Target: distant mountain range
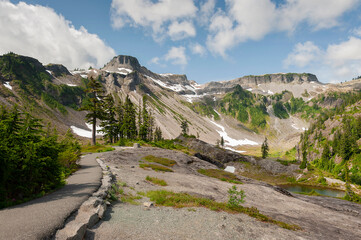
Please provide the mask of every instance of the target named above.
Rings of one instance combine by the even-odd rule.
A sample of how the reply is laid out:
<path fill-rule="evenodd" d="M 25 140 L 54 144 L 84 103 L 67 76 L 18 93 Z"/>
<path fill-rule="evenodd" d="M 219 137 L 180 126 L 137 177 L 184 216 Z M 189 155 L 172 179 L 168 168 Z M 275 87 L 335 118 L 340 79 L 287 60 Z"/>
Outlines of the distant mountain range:
<path fill-rule="evenodd" d="M 101 69 L 91 69 L 85 70 L 77 69 L 70 71 L 60 64 L 50 64 L 44 66 L 36 59 L 10 53 L 0 57 L 0 103 L 8 106 L 16 104 L 47 122 L 51 122 L 60 132 L 64 132 L 71 127 L 75 133 L 84 137 L 88 135 L 90 130 L 84 120 L 85 112 L 77 110 L 86 99 L 85 89 L 89 78 L 96 78 L 100 80 L 106 92 L 112 94 L 117 101 L 123 100 L 127 94 L 133 103 L 139 106 L 145 94 L 148 99 L 148 107 L 155 118 L 156 125 L 160 127 L 165 138 L 175 138 L 181 133 L 180 125 L 181 121 L 188 120 L 190 128 L 190 133 L 209 143 L 214 144 L 223 136 L 227 148 L 239 151 L 250 151 L 254 148 L 259 148 L 266 135 L 270 140 L 271 146 L 279 146 L 284 149 L 293 147 L 298 141 L 302 131 L 308 128 L 312 114 L 317 114 L 318 108 L 336 107 L 337 99 L 327 98 L 328 91 L 350 91 L 361 89 L 360 79 L 341 84 L 321 84 L 315 75 L 307 73 L 286 73 L 268 74 L 260 76 L 245 76 L 233 80 L 200 84 L 192 80 L 188 80 L 186 75 L 170 74 L 157 74 L 140 65 L 135 57 L 121 55 L 115 57 Z"/>

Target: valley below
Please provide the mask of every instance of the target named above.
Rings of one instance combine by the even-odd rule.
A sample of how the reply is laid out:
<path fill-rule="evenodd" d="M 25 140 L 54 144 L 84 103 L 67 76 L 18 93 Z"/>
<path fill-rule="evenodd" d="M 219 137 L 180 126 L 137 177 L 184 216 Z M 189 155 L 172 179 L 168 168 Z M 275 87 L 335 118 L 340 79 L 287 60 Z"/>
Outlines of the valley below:
<path fill-rule="evenodd" d="M 225 166 L 236 166 L 234 175 L 238 179 L 237 184 L 206 176 L 200 173 L 200 169 L 218 169 L 215 165 L 182 152 L 151 147 L 132 148 L 117 147 L 115 151 L 106 154 L 101 158 L 115 176 L 119 189 L 118 200 L 114 201 L 101 221 L 86 233 L 86 239 L 359 239 L 361 235 L 361 205 L 330 197 L 291 194 L 275 186 L 245 177 L 242 173 L 242 168 L 246 168 L 251 163 L 242 161 L 228 162 Z M 230 213 L 222 210 L 213 211 L 204 207 L 196 207 L 189 204 L 181 208 L 166 207 L 151 200 L 147 194 L 151 191 L 165 190 L 171 192 L 185 194 L 199 198 L 205 198 L 215 202 L 228 202 L 228 190 L 234 185 L 245 192 L 244 207 L 256 207 L 260 213 L 275 220 L 300 227 L 298 230 L 288 230 L 277 225 L 261 221 L 241 213 Z M 173 165 L 167 167 L 170 171 L 165 172 L 151 170 L 163 166 L 155 159 L 171 160 Z M 151 182 L 155 178 L 163 180 L 167 186 L 161 186 Z M 150 202 L 155 206 L 144 206 Z M 276 177 L 282 173 L 272 174 Z"/>

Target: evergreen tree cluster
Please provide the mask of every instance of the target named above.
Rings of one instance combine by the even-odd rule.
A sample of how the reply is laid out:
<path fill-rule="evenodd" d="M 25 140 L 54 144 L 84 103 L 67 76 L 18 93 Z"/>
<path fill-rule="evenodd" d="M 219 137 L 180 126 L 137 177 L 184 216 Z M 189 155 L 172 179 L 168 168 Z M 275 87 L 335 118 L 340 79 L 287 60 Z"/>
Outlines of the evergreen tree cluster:
<path fill-rule="evenodd" d="M 301 166 L 307 163 L 309 154 L 315 151 L 316 141 L 319 142 L 317 146 L 321 146 L 322 153 L 320 158 L 313 161 L 314 166 L 331 173 L 345 181 L 348 180 L 353 183 L 361 185 L 361 150 L 357 143 L 361 137 L 361 117 L 346 116 L 345 114 L 338 129 L 334 131 L 333 138 L 332 140 L 326 139 L 318 129 L 312 126 L 311 129 L 305 132 L 301 139 L 303 160 Z M 336 164 L 335 160 L 337 157 L 342 159 L 341 163 Z M 310 136 L 314 131 L 313 141 L 310 141 Z"/>
<path fill-rule="evenodd" d="M 163 139 L 161 129 L 155 126 L 154 118 L 151 113 L 147 108 L 147 99 L 145 95 L 143 98 L 143 104 L 138 106 L 138 113 L 135 105 L 130 100 L 129 96 L 126 96 L 124 103 L 120 102 L 116 105 L 113 97 L 109 93 L 104 99 L 101 109 L 101 114 L 99 114 L 100 124 L 102 128 L 100 131 L 104 133 L 104 139 L 109 143 L 114 143 L 122 139 L 137 139 L 145 141 L 159 141 Z"/>
<path fill-rule="evenodd" d="M 18 203 L 35 196 L 39 194 L 43 194 L 63 184 L 65 177 L 77 168 L 76 162 L 80 155 L 80 146 L 77 141 L 73 138 L 69 131 L 63 140 L 59 141 L 58 136 L 55 131 L 52 131 L 49 126 L 45 131 L 40 120 L 31 116 L 29 113 L 20 112 L 16 106 L 10 110 L 2 106 L 0 108 L 0 208 Z"/>

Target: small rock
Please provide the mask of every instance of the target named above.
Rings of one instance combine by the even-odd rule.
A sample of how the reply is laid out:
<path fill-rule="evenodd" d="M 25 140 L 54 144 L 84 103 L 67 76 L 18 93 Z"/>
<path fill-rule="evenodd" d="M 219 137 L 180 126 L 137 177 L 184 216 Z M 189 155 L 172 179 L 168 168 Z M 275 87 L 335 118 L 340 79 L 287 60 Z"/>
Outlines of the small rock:
<path fill-rule="evenodd" d="M 144 201 L 143 206 L 147 208 L 154 207 L 154 204 L 151 202 L 145 202 Z"/>
<path fill-rule="evenodd" d="M 109 206 L 112 204 L 108 201 L 105 201 L 105 203 L 108 207 Z"/>
<path fill-rule="evenodd" d="M 136 182 L 136 185 L 139 185 L 139 182 Z"/>
<path fill-rule="evenodd" d="M 131 166 L 131 168 L 135 168 L 135 166 Z"/>

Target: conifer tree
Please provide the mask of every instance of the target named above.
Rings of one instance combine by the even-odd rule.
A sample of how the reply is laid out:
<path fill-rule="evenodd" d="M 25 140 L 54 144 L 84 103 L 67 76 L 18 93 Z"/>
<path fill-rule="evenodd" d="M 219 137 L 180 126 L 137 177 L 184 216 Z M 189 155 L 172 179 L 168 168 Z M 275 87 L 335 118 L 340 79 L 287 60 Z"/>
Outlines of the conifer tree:
<path fill-rule="evenodd" d="M 164 138 L 162 136 L 162 132 L 160 128 L 161 127 L 156 127 L 155 130 L 154 137 L 154 141 L 160 141 Z"/>
<path fill-rule="evenodd" d="M 98 79 L 90 78 L 90 80 L 87 86 L 86 92 L 87 92 L 89 97 L 89 101 L 86 105 L 81 108 L 81 110 L 86 110 L 89 112 L 86 116 L 86 121 L 91 124 L 92 124 L 92 145 L 96 145 L 96 125 L 97 119 L 100 119 L 103 113 L 102 112 L 102 102 L 101 100 L 103 97 L 104 92 L 102 86 L 100 82 L 100 77 L 99 75 Z"/>
<path fill-rule="evenodd" d="M 119 104 L 116 108 L 117 120 L 117 128 L 116 141 L 118 141 L 120 139 L 124 138 L 123 124 L 124 120 L 124 107 L 122 103 L 123 102 L 119 102 Z"/>
<path fill-rule="evenodd" d="M 100 125 L 103 129 L 101 130 L 104 134 L 103 138 L 107 140 L 106 141 L 110 143 L 114 143 L 116 141 L 118 133 L 117 131 L 118 127 L 118 123 L 116 119 L 116 110 L 114 104 L 115 104 L 114 99 L 111 94 L 108 94 L 108 95 L 104 97 L 102 105 L 102 114 L 103 112 L 102 120 Z"/>
<path fill-rule="evenodd" d="M 139 114 L 139 120 L 137 121 L 141 122 L 139 130 L 139 135 L 140 139 L 145 140 L 143 141 L 150 140 L 148 135 L 149 133 L 149 125 L 150 121 L 149 114 L 146 108 L 146 98 L 144 95 L 143 100 L 143 104 L 141 114 Z M 140 105 L 139 108 L 140 109 Z M 140 112 L 140 110 L 138 111 Z"/>
<path fill-rule="evenodd" d="M 267 140 L 267 137 L 266 136 L 264 142 L 263 142 L 261 147 L 262 157 L 264 159 L 268 156 L 269 148 Z"/>
<path fill-rule="evenodd" d="M 128 95 L 127 95 L 125 100 L 124 107 L 124 117 L 122 126 L 122 130 L 125 138 L 130 139 L 134 139 L 137 137 L 136 118 L 136 113 L 134 105 L 131 101 Z"/>
<path fill-rule="evenodd" d="M 187 135 L 188 131 L 189 127 L 188 129 L 188 122 L 185 120 L 184 119 L 181 123 L 182 134 L 183 136 Z"/>
<path fill-rule="evenodd" d="M 220 142 L 220 144 L 223 148 L 224 144 L 224 139 L 222 135 Z"/>
<path fill-rule="evenodd" d="M 148 129 L 147 134 L 148 134 L 147 136 L 149 137 L 147 137 L 149 141 L 152 141 L 153 139 L 153 134 L 155 123 L 153 115 L 151 111 L 149 112 L 148 121 Z"/>

